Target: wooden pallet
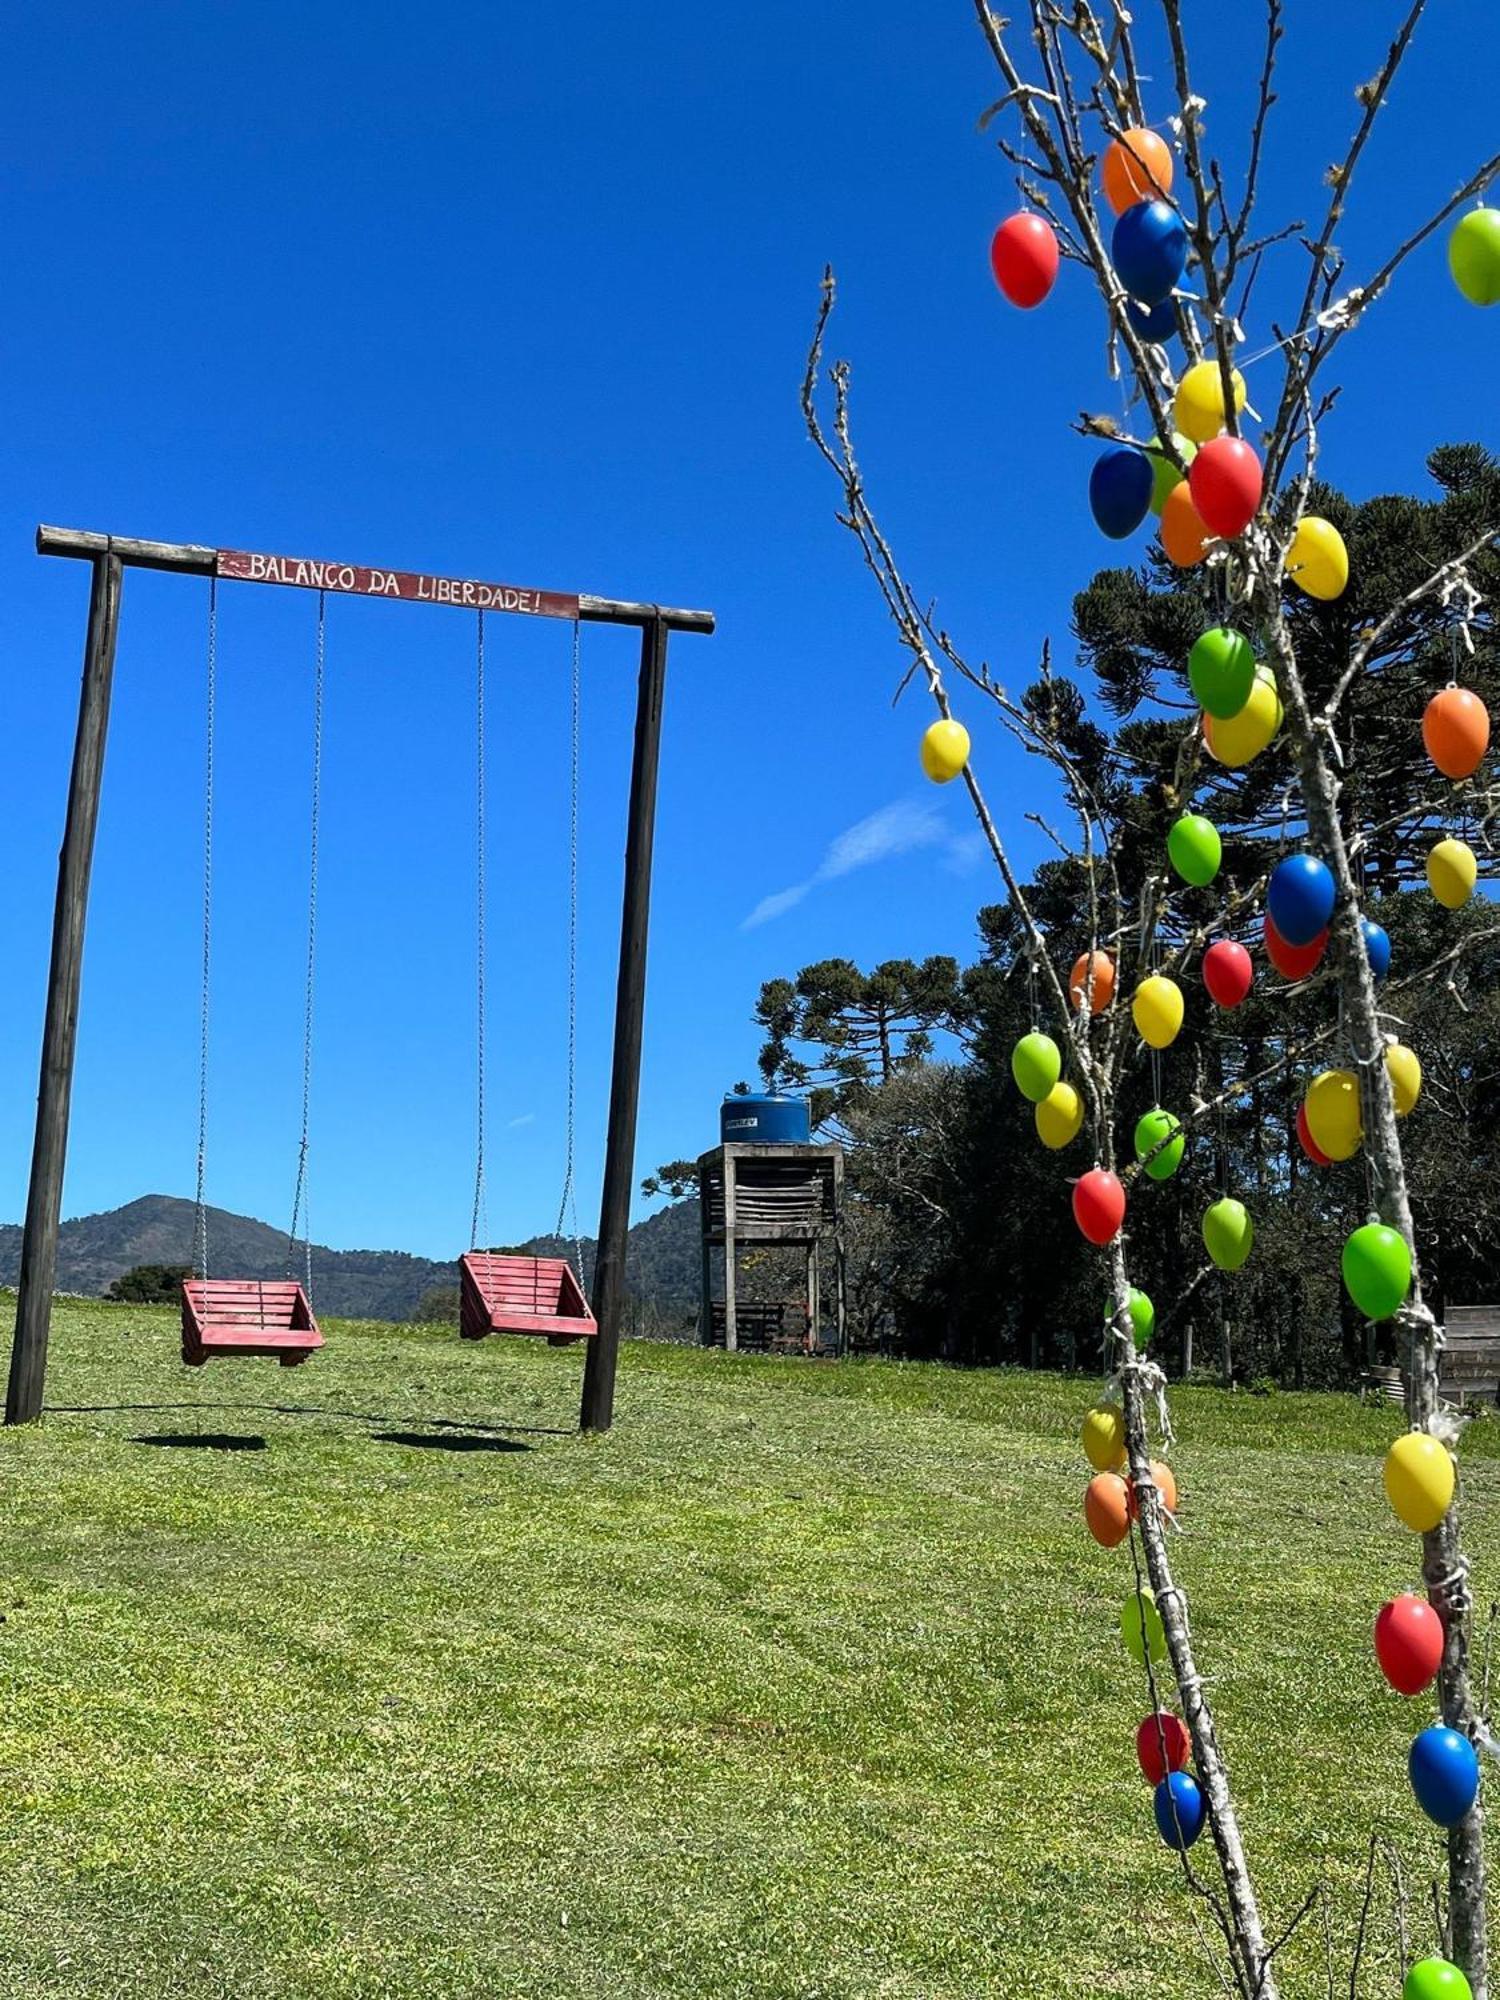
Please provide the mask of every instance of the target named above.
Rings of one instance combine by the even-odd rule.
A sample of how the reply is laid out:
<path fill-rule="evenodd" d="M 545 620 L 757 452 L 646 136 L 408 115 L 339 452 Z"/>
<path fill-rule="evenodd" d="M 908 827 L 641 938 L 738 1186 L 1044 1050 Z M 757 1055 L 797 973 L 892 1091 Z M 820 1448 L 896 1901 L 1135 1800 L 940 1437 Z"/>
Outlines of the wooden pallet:
<path fill-rule="evenodd" d="M 182 1287 L 182 1359 L 189 1366 L 203 1366 L 210 1358 L 227 1356 L 276 1358 L 284 1368 L 299 1365 L 325 1343 L 302 1286 L 294 1281 L 186 1279 Z"/>
<path fill-rule="evenodd" d="M 555 1346 L 596 1335 L 598 1328 L 570 1264 L 562 1258 L 539 1258 L 472 1251 L 461 1257 L 460 1333 L 472 1341 L 498 1332 L 545 1336 Z"/>

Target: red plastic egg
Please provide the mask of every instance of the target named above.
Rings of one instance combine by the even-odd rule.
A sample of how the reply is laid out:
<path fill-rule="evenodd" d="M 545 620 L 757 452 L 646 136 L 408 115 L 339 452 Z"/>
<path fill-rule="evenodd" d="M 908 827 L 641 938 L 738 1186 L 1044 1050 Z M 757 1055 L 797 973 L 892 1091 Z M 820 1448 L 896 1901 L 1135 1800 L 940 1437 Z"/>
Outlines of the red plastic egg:
<path fill-rule="evenodd" d="M 1060 253 L 1055 233 L 1041 215 L 1023 210 L 1002 223 L 993 236 L 990 251 L 991 268 L 997 285 L 1010 303 L 1026 310 L 1040 304 L 1049 294 L 1059 270 Z"/>
<path fill-rule="evenodd" d="M 1185 1768 L 1189 1760 L 1191 1745 L 1187 1729 L 1179 1717 L 1169 1712 L 1159 1712 L 1143 1721 L 1137 1732 L 1136 1753 L 1143 1776 L 1154 1787 L 1162 1783 L 1168 1774 Z"/>
<path fill-rule="evenodd" d="M 1237 1007 L 1249 994 L 1253 981 L 1253 965 L 1249 952 L 1236 940 L 1220 939 L 1205 952 L 1202 963 L 1202 977 L 1210 996 L 1219 1007 L 1229 1009 Z"/>
<path fill-rule="evenodd" d="M 1081 1231 L 1090 1242 L 1102 1246 L 1112 1241 L 1123 1223 L 1126 1205 L 1125 1193 L 1121 1182 L 1113 1172 L 1096 1168 L 1085 1174 L 1075 1183 L 1072 1198 L 1073 1214 Z"/>
<path fill-rule="evenodd" d="M 1387 1680 L 1396 1691 L 1409 1697 L 1421 1694 L 1435 1679 L 1442 1661 L 1446 1633 L 1440 1616 L 1427 1600 L 1412 1594 L 1405 1594 L 1383 1605 L 1375 1620 L 1374 1641 L 1377 1660 Z"/>
<path fill-rule="evenodd" d="M 1304 946 L 1292 946 L 1283 939 L 1268 914 L 1264 920 L 1264 943 L 1271 965 L 1289 981 L 1298 981 L 1307 977 L 1316 969 L 1326 948 L 1329 934 L 1326 928 Z"/>
<path fill-rule="evenodd" d="M 1252 447 L 1239 437 L 1219 436 L 1200 445 L 1189 470 L 1189 484 L 1194 505 L 1205 526 L 1216 536 L 1228 540 L 1241 534 L 1259 509 L 1263 480 L 1261 462 Z"/>
<path fill-rule="evenodd" d="M 1307 1118 L 1305 1102 L 1299 1104 L 1296 1119 L 1297 1137 L 1305 1154 L 1314 1165 L 1326 1168 L 1332 1164 L 1331 1158 L 1320 1149 L 1313 1138 Z"/>

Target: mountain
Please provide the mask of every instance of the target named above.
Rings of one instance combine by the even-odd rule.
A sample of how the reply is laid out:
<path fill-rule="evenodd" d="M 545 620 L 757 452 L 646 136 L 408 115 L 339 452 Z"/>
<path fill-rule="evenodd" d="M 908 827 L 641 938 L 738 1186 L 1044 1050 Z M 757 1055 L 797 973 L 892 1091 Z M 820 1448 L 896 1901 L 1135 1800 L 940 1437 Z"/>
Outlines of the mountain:
<path fill-rule="evenodd" d="M 97 1297 L 117 1278 L 140 1263 L 190 1264 L 194 1254 L 194 1204 L 186 1199 L 150 1194 L 114 1210 L 64 1221 L 59 1232 L 57 1290 Z M 649 1217 L 631 1230 L 627 1255 L 627 1281 L 633 1307 L 630 1330 L 656 1335 L 686 1330 L 694 1320 L 698 1280 L 698 1213 L 695 1199 Z M 319 1309 L 333 1316 L 409 1321 L 426 1291 L 457 1285 L 457 1265 L 386 1250 L 337 1250 L 314 1244 L 312 1254 L 314 1289 Z M 287 1274 L 287 1234 L 257 1220 L 211 1207 L 206 1213 L 211 1270 L 270 1279 Z M 0 1224 L 0 1284 L 14 1285 L 18 1277 L 22 1229 Z M 540 1237 L 516 1247 L 536 1255 L 565 1254 L 562 1239 Z M 582 1246 L 585 1272 L 592 1272 L 594 1244 L 586 1239 Z"/>

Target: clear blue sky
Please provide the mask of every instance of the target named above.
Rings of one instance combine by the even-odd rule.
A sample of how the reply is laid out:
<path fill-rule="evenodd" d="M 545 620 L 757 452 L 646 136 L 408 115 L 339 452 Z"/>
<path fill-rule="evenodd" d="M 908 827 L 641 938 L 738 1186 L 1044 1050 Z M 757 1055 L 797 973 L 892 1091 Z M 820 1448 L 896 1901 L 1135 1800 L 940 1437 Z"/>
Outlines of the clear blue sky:
<path fill-rule="evenodd" d="M 6 62 L 0 553 L 6 866 L 0 872 L 0 1218 L 22 1213 L 50 915 L 86 597 L 86 572 L 30 552 L 37 520 L 712 606 L 720 635 L 673 642 L 638 1167 L 712 1143 L 719 1093 L 753 1068 L 757 985 L 814 957 L 971 952 L 975 906 L 992 893 L 954 795 L 924 791 L 913 756 L 923 710 L 889 703 L 902 664 L 800 428 L 795 396 L 823 262 L 838 266 L 866 470 L 909 567 L 971 649 L 1022 681 L 1046 632 L 1066 643 L 1069 596 L 1108 553 L 1085 508 L 1090 449 L 1067 429 L 1079 407 L 1110 408 L 1096 308 L 1068 270 L 1043 314 L 1006 310 L 987 275 L 987 237 L 1016 197 L 976 118 L 997 88 L 967 5 L 548 6 L 270 4 L 249 12 L 163 3 L 57 23 L 38 9 L 14 19 Z M 312 1221 L 322 1241 L 449 1254 L 465 1238 L 472 1167 L 472 621 L 457 612 L 332 601 Z M 193 1186 L 205 584 L 129 575 L 87 961 L 66 1213 Z M 297 593 L 222 587 L 218 954 L 211 1199 L 284 1221 L 294 1172 L 314 600 Z M 509 1236 L 551 1224 L 562 1163 L 567 628 L 492 620 L 492 1230 Z M 1347 393 L 1325 434 L 1325 469 L 1357 494 L 1412 484 L 1434 442 L 1494 432 L 1499 322 L 1456 297 L 1435 244 L 1348 348 Z M 1343 246 L 1355 277 L 1490 147 L 1500 63 L 1484 0 L 1458 0 L 1434 12 L 1380 132 Z M 592 1227 L 602 1143 L 634 657 L 633 634 L 585 631 L 580 1205 Z M 1349 0 L 1293 10 L 1265 213 L 1309 214 L 1398 9 Z M 1254 9 L 1198 9 L 1200 85 L 1225 152 L 1251 76 Z M 1003 742 L 980 741 L 986 781 L 1018 820 L 1031 776 Z M 1301 271 L 1289 248 L 1264 282 L 1253 344 Z"/>

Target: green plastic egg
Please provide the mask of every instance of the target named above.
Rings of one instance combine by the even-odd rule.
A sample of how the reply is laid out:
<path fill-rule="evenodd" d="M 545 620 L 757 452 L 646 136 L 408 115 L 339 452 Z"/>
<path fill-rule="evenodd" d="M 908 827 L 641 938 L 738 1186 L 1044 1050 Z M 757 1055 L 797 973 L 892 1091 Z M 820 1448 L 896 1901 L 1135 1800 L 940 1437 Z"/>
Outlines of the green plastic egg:
<path fill-rule="evenodd" d="M 1254 687 L 1256 662 L 1250 642 L 1242 633 L 1222 625 L 1207 629 L 1195 642 L 1189 655 L 1188 678 L 1195 698 L 1207 713 L 1221 720 L 1231 720 L 1243 711 Z"/>
<path fill-rule="evenodd" d="M 1132 1325 L 1133 1339 L 1137 1348 L 1145 1348 L 1149 1343 L 1154 1332 L 1156 1318 L 1154 1305 L 1148 1294 L 1134 1286 L 1129 1286 L 1128 1291 L 1128 1310 Z M 1113 1305 L 1107 1305 L 1104 1316 L 1106 1328 L 1113 1325 L 1114 1315 Z"/>
<path fill-rule="evenodd" d="M 1225 1196 L 1212 1204 L 1203 1216 L 1202 1235 L 1211 1260 L 1221 1271 L 1236 1272 L 1245 1264 L 1252 1251 L 1254 1239 L 1254 1222 L 1242 1202 Z"/>
<path fill-rule="evenodd" d="M 1466 213 L 1453 229 L 1448 242 L 1449 268 L 1456 284 L 1465 298 L 1476 305 L 1487 306 L 1500 302 L 1500 210 L 1484 207 Z"/>
<path fill-rule="evenodd" d="M 1413 1965 L 1407 1974 L 1401 1990 L 1401 2000 L 1472 2000 L 1472 1989 L 1469 1981 L 1460 1969 L 1445 1959 L 1427 1958 Z"/>
<path fill-rule="evenodd" d="M 1153 1180 L 1164 1181 L 1175 1173 L 1183 1158 L 1185 1143 L 1178 1118 L 1157 1106 L 1142 1115 L 1135 1128 L 1134 1143 L 1137 1161 L 1144 1160 L 1160 1144 L 1161 1148 L 1146 1163 L 1146 1171 Z"/>
<path fill-rule="evenodd" d="M 1196 887 L 1205 887 L 1215 879 L 1222 861 L 1222 842 L 1217 828 L 1204 815 L 1184 814 L 1170 828 L 1167 839 L 1168 855 L 1174 869 L 1185 882 Z"/>
<path fill-rule="evenodd" d="M 1019 1090 L 1028 1101 L 1038 1103 L 1047 1098 L 1060 1077 L 1062 1060 L 1058 1047 L 1051 1037 L 1038 1031 L 1032 1031 L 1023 1037 L 1014 1048 L 1011 1059 L 1012 1074 Z"/>
<path fill-rule="evenodd" d="M 1127 1651 L 1137 1663 L 1144 1665 L 1148 1651 L 1152 1663 L 1160 1662 L 1166 1655 L 1165 1631 L 1152 1589 L 1144 1588 L 1139 1594 L 1130 1596 L 1122 1607 L 1120 1622 L 1122 1635 Z"/>
<path fill-rule="evenodd" d="M 1412 1251 L 1398 1232 L 1383 1224 L 1369 1223 L 1355 1230 L 1346 1241 L 1342 1256 L 1342 1277 L 1351 1298 L 1367 1320 L 1378 1321 L 1391 1317 L 1406 1299 L 1412 1280 Z"/>

